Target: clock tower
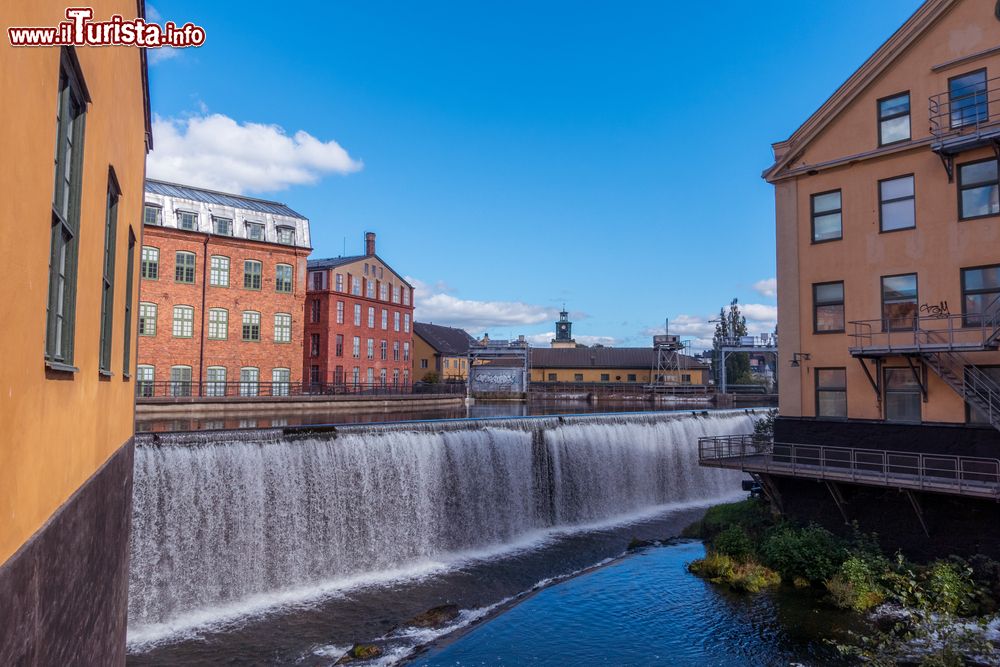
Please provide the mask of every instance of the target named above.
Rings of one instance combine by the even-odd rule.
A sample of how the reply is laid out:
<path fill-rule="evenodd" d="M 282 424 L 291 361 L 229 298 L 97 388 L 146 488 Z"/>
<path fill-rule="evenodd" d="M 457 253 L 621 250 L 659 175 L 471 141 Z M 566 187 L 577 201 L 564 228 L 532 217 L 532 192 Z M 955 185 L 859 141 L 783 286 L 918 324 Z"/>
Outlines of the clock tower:
<path fill-rule="evenodd" d="M 572 322 L 569 321 L 567 312 L 564 308 L 560 313 L 559 320 L 555 323 L 556 331 L 556 336 L 551 342 L 551 348 L 576 348 L 576 343 L 572 336 Z"/>

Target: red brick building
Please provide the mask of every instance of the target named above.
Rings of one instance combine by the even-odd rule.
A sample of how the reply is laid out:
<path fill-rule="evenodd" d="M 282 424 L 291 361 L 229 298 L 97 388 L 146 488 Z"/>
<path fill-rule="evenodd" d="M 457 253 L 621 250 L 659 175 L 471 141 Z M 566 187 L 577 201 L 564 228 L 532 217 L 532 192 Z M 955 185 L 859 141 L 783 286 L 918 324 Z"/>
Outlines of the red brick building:
<path fill-rule="evenodd" d="M 156 395 L 202 396 L 287 394 L 302 379 L 303 317 L 307 257 L 311 249 L 308 220 L 283 204 L 147 179 L 145 192 L 144 227 L 141 252 L 137 382 L 140 397 Z"/>
<path fill-rule="evenodd" d="M 332 385 L 349 389 L 369 387 L 407 387 L 412 381 L 410 374 L 412 347 L 413 287 L 375 253 L 375 233 L 365 234 L 365 254 L 308 261 L 308 284 L 305 303 L 305 331 L 302 363 L 304 381 L 319 386 Z"/>

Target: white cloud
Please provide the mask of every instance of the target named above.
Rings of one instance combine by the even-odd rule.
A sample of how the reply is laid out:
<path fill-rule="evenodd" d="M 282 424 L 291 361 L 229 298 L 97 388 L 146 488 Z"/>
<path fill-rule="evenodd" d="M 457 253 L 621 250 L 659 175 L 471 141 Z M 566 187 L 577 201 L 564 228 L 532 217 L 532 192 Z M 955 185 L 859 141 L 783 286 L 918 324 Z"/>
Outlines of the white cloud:
<path fill-rule="evenodd" d="M 169 60 L 177 57 L 181 54 L 181 50 L 171 47 L 160 47 L 158 48 L 147 49 L 147 56 L 150 65 L 155 65 L 167 60 Z"/>
<path fill-rule="evenodd" d="M 415 319 L 420 321 L 463 328 L 477 336 L 492 329 L 528 326 L 554 320 L 555 314 L 553 310 L 542 306 L 518 301 L 488 301 L 464 299 L 454 296 L 447 285 L 440 283 L 431 285 L 407 276 L 406 280 L 415 287 Z"/>
<path fill-rule="evenodd" d="M 621 339 L 611 336 L 589 335 L 574 335 L 573 338 L 577 343 L 590 346 L 596 345 L 611 346 L 617 346 L 621 344 Z M 530 345 L 537 347 L 549 347 L 554 336 L 553 331 L 527 335 L 526 338 Z"/>
<path fill-rule="evenodd" d="M 710 316 L 695 316 L 684 314 L 670 319 L 670 333 L 680 335 L 683 340 L 690 340 L 691 348 L 695 351 L 712 348 L 716 323 L 709 320 L 717 319 L 718 315 L 714 314 Z M 774 332 L 777 320 L 777 309 L 775 305 L 759 304 L 739 304 L 740 311 L 746 317 L 748 333 L 755 335 Z M 638 333 L 638 337 L 647 337 L 663 333 L 662 326 L 646 327 Z"/>
<path fill-rule="evenodd" d="M 763 296 L 772 298 L 776 296 L 777 288 L 776 278 L 771 278 L 758 281 L 753 286 L 754 290 Z"/>
<path fill-rule="evenodd" d="M 162 16 L 158 10 L 152 5 L 147 3 L 146 6 L 146 20 L 150 22 L 156 22 L 158 23 L 162 21 Z"/>
<path fill-rule="evenodd" d="M 322 141 L 301 130 L 290 136 L 277 124 L 241 123 L 223 114 L 203 114 L 181 119 L 155 117 L 153 122 L 154 148 L 147 162 L 148 175 L 153 178 L 238 193 L 282 190 L 292 185 L 315 183 L 323 175 L 329 173 L 346 174 L 361 170 L 362 163 L 353 159 L 336 141 Z"/>

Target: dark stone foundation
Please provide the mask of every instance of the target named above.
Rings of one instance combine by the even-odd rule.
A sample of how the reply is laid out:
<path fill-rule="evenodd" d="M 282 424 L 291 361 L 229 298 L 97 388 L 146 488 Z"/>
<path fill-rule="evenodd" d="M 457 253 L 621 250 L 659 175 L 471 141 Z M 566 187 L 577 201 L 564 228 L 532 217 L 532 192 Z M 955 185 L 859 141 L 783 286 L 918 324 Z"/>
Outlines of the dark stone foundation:
<path fill-rule="evenodd" d="M 49 521 L 0 568 L 0 665 L 124 665 L 134 446 L 131 440 L 124 445 L 56 511 Z"/>

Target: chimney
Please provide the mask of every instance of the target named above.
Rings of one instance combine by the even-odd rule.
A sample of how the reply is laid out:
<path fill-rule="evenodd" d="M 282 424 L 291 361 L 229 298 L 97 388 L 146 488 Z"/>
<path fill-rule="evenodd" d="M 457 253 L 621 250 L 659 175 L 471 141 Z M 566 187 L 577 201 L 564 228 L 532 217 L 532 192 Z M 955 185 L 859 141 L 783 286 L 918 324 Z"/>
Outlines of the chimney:
<path fill-rule="evenodd" d="M 375 233 L 371 232 L 365 232 L 365 256 L 375 256 L 375 241 L 376 237 Z"/>

